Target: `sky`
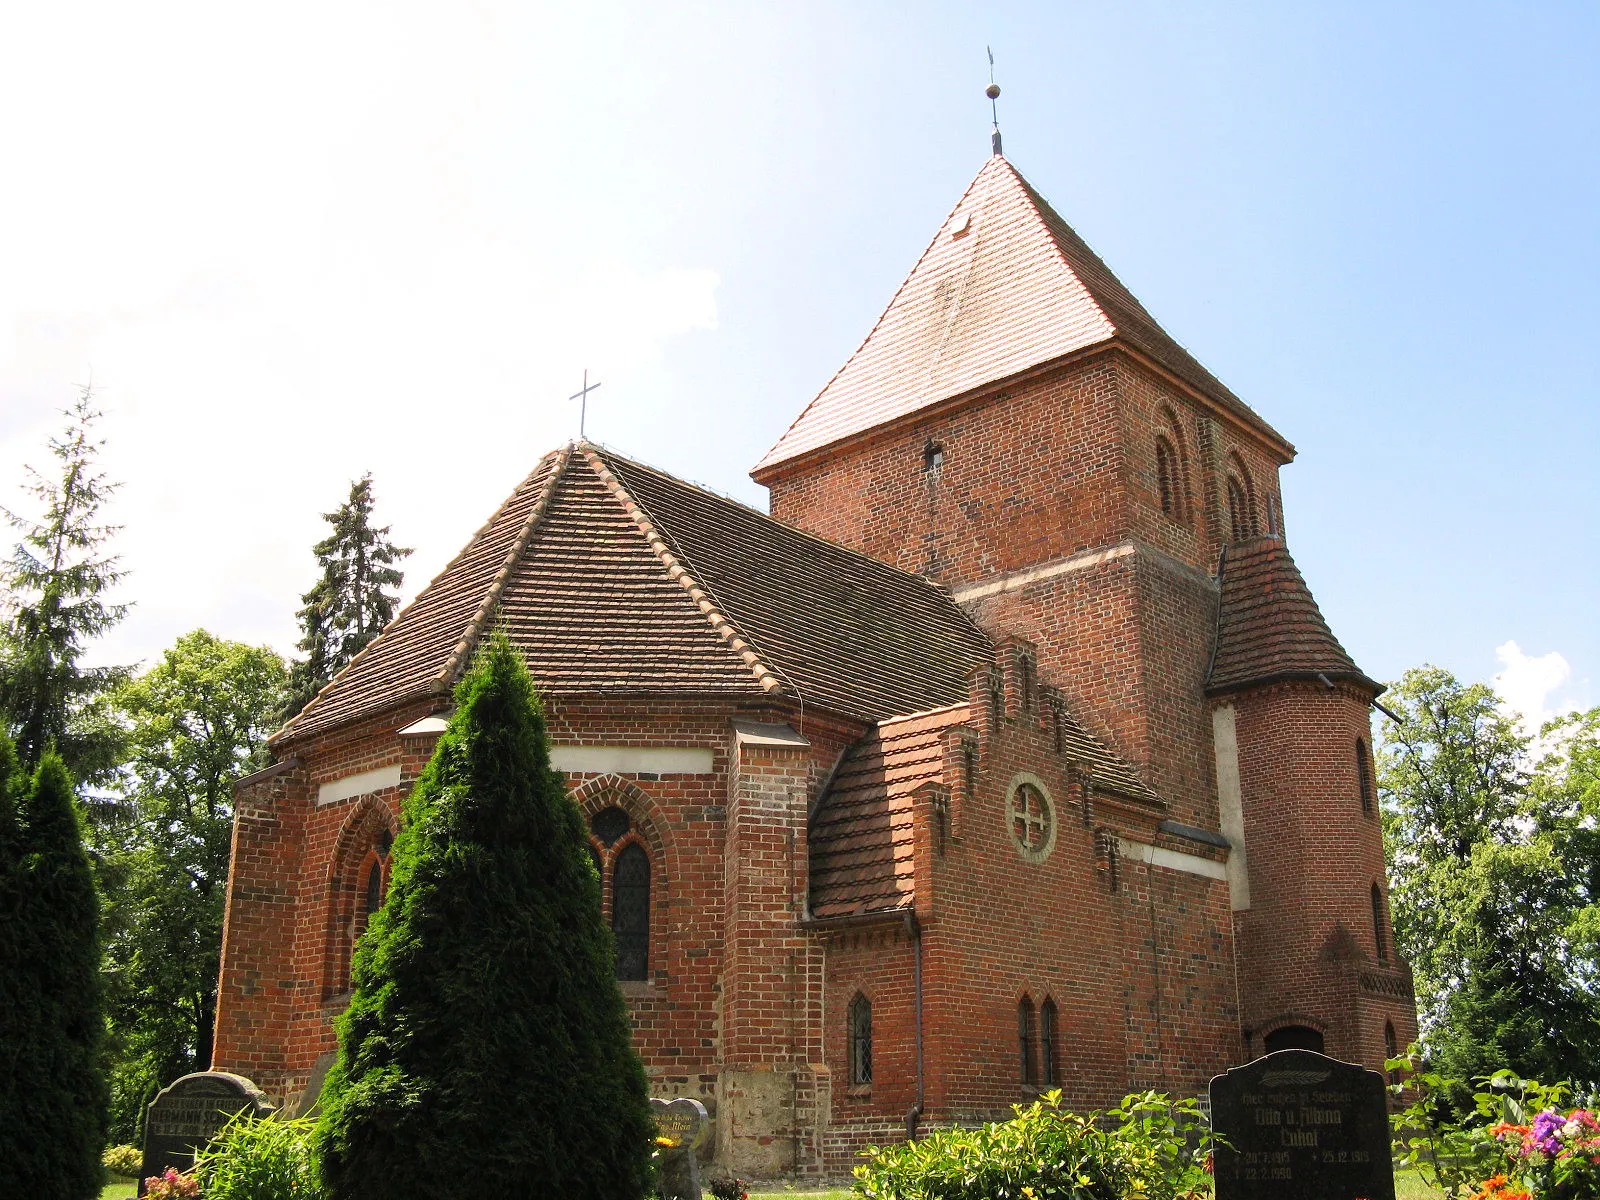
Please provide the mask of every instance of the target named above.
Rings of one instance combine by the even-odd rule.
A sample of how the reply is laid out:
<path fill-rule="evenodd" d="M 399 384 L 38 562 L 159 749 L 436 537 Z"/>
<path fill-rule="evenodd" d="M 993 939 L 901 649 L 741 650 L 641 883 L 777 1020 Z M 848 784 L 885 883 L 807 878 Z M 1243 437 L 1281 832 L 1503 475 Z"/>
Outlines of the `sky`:
<path fill-rule="evenodd" d="M 94 652 L 102 662 L 148 662 L 189 628 L 292 651 L 299 598 L 316 577 L 310 549 L 354 478 L 373 472 L 380 518 L 407 547 L 407 596 L 441 568 L 543 453 L 576 434 L 582 372 L 602 381 L 589 406 L 589 437 L 762 508 L 747 471 L 855 347 L 988 154 L 987 47 L 994 47 L 1006 154 L 1182 343 L 1300 449 L 1282 477 L 1288 542 L 1333 628 L 1367 673 L 1385 680 L 1426 661 L 1496 684 L 1527 720 L 1600 701 L 1596 608 L 1600 414 L 1600 7 L 1589 3 L 801 3 L 474 3 L 87 4 L 5 5 L 0 36 L 0 504 L 28 512 L 20 485 L 80 384 L 92 379 L 101 405 L 130 616 Z"/>

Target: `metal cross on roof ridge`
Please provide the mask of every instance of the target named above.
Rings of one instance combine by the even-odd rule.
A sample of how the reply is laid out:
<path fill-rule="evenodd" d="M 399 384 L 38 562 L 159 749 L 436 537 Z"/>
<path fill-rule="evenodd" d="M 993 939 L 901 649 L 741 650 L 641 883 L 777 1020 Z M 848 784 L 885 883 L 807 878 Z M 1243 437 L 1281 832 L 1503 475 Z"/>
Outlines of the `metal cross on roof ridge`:
<path fill-rule="evenodd" d="M 588 372 L 586 367 L 583 374 L 583 386 L 579 392 L 569 396 L 569 400 L 574 399 L 579 399 L 581 403 L 580 408 L 580 440 L 586 440 L 586 406 L 588 393 L 599 388 L 602 384 L 598 382 L 591 385 L 588 380 Z"/>

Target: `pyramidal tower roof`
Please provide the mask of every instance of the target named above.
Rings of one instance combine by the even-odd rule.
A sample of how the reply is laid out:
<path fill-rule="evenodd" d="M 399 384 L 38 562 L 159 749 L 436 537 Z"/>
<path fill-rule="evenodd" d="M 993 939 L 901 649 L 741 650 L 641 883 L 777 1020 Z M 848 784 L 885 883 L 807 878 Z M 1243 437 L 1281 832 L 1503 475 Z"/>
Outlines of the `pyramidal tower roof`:
<path fill-rule="evenodd" d="M 799 416 L 751 473 L 759 482 L 775 476 L 781 466 L 818 449 L 1087 348 L 1118 342 L 1139 352 L 1291 453 L 1288 443 L 1160 327 L 1141 304 L 1005 157 L 997 153 L 986 162 L 859 348 Z"/>

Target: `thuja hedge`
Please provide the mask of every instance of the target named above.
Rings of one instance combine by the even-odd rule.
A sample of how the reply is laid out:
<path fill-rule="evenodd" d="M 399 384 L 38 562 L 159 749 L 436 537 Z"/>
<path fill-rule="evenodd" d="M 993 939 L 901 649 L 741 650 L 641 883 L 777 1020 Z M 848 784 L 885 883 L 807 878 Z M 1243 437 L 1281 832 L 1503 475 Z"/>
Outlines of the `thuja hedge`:
<path fill-rule="evenodd" d="M 107 1127 L 107 1090 L 98 1061 L 103 1034 L 97 937 L 98 906 L 89 863 L 83 845 L 72 781 L 57 755 L 48 752 L 29 781 L 19 775 L 11 745 L 0 736 L 0 1115 L 0 1158 L 7 1180 L 27 1188 L 30 1194 L 68 1200 L 86 1200 L 99 1195 L 103 1174 L 100 1159 Z"/>
<path fill-rule="evenodd" d="M 316 1140 L 324 1186 L 331 1200 L 466 1200 L 525 1194 L 530 1180 L 539 1180 L 542 1194 L 576 1200 L 631 1200 L 646 1191 L 653 1126 L 642 1068 L 634 1054 L 581 817 L 549 763 L 548 736 L 535 687 L 519 655 L 502 634 L 494 636 L 456 691 L 457 710 L 404 809 L 389 894 L 354 954 L 352 1003 L 341 1020 L 339 1059 L 330 1074 Z"/>

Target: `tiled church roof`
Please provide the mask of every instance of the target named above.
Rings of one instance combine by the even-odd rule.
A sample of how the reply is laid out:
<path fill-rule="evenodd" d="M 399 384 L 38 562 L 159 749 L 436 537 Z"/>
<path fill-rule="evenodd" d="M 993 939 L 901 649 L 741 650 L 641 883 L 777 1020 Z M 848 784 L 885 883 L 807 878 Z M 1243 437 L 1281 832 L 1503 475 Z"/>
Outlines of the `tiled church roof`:
<path fill-rule="evenodd" d="M 809 830 L 811 916 L 825 918 L 910 908 L 915 895 L 912 819 L 913 793 L 927 783 L 955 786 L 943 776 L 942 732 L 970 721 L 970 704 L 958 704 L 946 708 L 884 720 L 848 750 L 818 803 Z M 1132 768 L 1067 713 L 1061 713 L 1063 753 L 1086 766 L 1097 790 L 1112 792 L 1140 802 L 1159 805 L 1160 801 Z"/>
<path fill-rule="evenodd" d="M 964 700 L 970 668 L 991 656 L 990 642 L 939 586 L 790 528 L 757 511 L 585 442 L 548 455 L 450 565 L 273 740 L 277 742 L 339 725 L 378 708 L 449 690 L 485 627 L 501 619 L 543 689 L 554 694 L 782 694 L 866 721 Z"/>
<path fill-rule="evenodd" d="M 941 731 L 968 720 L 969 707 L 963 703 L 943 710 L 883 721 L 848 752 L 820 801 L 809 830 L 810 907 L 812 917 L 822 918 L 911 907 L 914 895 L 912 794 L 927 782 L 942 782 Z"/>
<path fill-rule="evenodd" d="M 1139 350 L 1288 450 L 1284 439 L 1167 334 L 1103 262 L 1002 156 L 990 157 L 860 347 L 812 401 L 752 472 L 761 481 L 782 464 L 822 447 L 1080 350 L 1118 340 Z"/>
<path fill-rule="evenodd" d="M 1331 631 L 1284 543 L 1277 537 L 1261 537 L 1228 546 L 1221 571 L 1221 593 L 1216 649 L 1205 690 L 1213 694 L 1281 679 L 1314 679 L 1321 675 L 1331 680 L 1350 680 L 1371 687 L 1375 693 L 1383 689 L 1361 672 Z"/>

